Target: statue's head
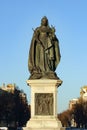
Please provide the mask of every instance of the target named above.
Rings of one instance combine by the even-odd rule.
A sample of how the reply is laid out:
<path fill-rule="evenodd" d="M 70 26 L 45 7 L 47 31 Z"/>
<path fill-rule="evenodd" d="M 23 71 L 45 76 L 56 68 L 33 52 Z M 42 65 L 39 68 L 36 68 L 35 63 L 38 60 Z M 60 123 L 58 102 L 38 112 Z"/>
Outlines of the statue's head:
<path fill-rule="evenodd" d="M 47 26 L 48 24 L 48 20 L 46 16 L 44 16 L 41 20 L 41 25 Z"/>

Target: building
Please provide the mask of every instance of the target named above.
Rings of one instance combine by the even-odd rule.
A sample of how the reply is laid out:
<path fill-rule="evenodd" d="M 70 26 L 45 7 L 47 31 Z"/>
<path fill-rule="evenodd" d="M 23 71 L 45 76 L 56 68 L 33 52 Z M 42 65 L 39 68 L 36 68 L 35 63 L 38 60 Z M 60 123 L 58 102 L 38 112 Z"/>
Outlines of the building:
<path fill-rule="evenodd" d="M 87 86 L 83 86 L 80 91 L 80 95 L 84 101 L 87 101 Z"/>
<path fill-rule="evenodd" d="M 69 101 L 69 109 L 71 110 L 78 101 L 78 98 L 75 98 Z"/>
<path fill-rule="evenodd" d="M 80 98 L 84 99 L 83 100 L 83 101 L 87 101 L 87 86 L 83 86 L 82 88 L 81 86 L 80 94 Z M 72 109 L 75 104 L 79 101 L 79 98 L 75 98 L 69 101 L 69 109 Z"/>
<path fill-rule="evenodd" d="M 9 92 L 14 93 L 15 88 L 15 84 L 9 84 L 5 86 L 5 84 L 2 84 L 4 85 L 0 87 L 1 90 Z"/>

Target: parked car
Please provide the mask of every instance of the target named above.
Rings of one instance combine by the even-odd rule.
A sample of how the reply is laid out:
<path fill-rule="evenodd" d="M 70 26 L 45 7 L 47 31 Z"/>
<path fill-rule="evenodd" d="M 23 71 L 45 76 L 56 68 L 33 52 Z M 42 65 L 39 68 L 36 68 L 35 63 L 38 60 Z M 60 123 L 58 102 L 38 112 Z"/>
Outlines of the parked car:
<path fill-rule="evenodd" d="M 0 130 L 8 130 L 8 128 L 6 127 L 0 127 Z"/>

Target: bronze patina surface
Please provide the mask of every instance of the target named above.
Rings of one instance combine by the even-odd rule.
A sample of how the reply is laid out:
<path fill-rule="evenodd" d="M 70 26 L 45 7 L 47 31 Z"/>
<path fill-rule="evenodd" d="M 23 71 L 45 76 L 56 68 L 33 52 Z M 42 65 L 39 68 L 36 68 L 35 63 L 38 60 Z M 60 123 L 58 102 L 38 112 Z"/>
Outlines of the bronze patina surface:
<path fill-rule="evenodd" d="M 43 78 L 48 79 L 58 79 L 58 78 L 55 72 L 56 69 L 61 57 L 60 55 L 59 42 L 55 34 L 55 29 L 52 25 L 50 28 L 47 17 L 43 17 L 41 20 L 41 25 L 34 30 L 34 32 L 31 42 L 30 50 L 29 53 L 28 66 L 30 74 L 31 74 L 30 79 L 39 79 Z"/>

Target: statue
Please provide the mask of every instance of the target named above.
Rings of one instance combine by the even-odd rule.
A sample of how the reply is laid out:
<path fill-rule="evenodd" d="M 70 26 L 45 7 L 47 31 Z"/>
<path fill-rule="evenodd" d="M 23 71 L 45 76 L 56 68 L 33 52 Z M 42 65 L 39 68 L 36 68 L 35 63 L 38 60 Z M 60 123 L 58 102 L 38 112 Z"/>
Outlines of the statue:
<path fill-rule="evenodd" d="M 34 31 L 33 37 L 32 39 L 29 53 L 28 66 L 30 73 L 31 74 L 30 79 L 39 79 L 43 78 L 48 79 L 58 79 L 58 78 L 55 72 L 56 68 L 59 63 L 61 57 L 60 55 L 59 42 L 55 34 L 55 29 L 52 25 L 50 28 L 47 17 L 43 17 L 41 20 L 41 26 L 36 28 Z"/>

